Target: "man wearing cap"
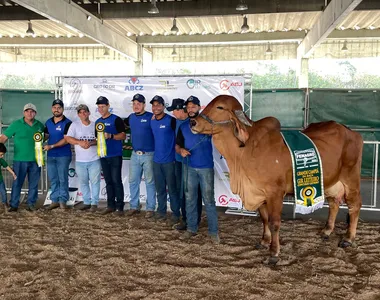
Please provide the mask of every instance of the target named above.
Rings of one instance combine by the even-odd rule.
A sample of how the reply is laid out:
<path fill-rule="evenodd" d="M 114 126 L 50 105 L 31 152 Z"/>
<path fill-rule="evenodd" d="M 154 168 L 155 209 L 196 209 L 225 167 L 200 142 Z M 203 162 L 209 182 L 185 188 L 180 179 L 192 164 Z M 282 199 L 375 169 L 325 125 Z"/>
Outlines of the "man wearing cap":
<path fill-rule="evenodd" d="M 132 147 L 133 149 L 130 162 L 129 169 L 130 206 L 130 210 L 126 213 L 129 217 L 140 212 L 140 189 L 141 177 L 144 172 L 145 183 L 147 193 L 145 218 L 149 219 L 153 217 L 156 204 L 156 193 L 153 172 L 154 139 L 150 122 L 152 118 L 153 114 L 145 111 L 145 97 L 140 94 L 135 94 L 132 99 L 134 113 L 130 114 L 127 119 L 124 120 L 126 126 L 130 127 L 131 131 Z"/>
<path fill-rule="evenodd" d="M 36 162 L 34 134 L 38 133 L 42 134 L 44 130 L 44 125 L 39 121 L 35 119 L 37 112 L 36 105 L 29 103 L 24 106 L 23 114 L 23 118 L 17 120 L 11 123 L 10 125 L 0 137 L 0 143 L 5 143 L 10 138 L 14 137 L 14 156 L 13 169 L 17 176 L 17 179 L 13 181 L 9 212 L 16 212 L 18 209 L 21 191 L 26 176 L 28 173 L 28 187 L 27 210 L 31 211 L 35 211 L 35 206 L 38 196 L 38 184 L 40 177 L 41 169 Z"/>
<path fill-rule="evenodd" d="M 84 104 L 80 104 L 76 109 L 80 120 L 72 123 L 65 137 L 68 143 L 75 146 L 75 160 L 76 164 L 75 167 L 78 178 L 79 179 L 80 189 L 83 195 L 83 205 L 79 210 L 86 211 L 96 212 L 98 207 L 100 189 L 101 169 L 100 157 L 97 154 L 95 132 L 95 127 L 93 122 L 89 120 L 90 112 L 88 106 Z"/>
<path fill-rule="evenodd" d="M 117 215 L 122 216 L 124 213 L 124 191 L 122 181 L 122 142 L 126 137 L 124 122 L 120 117 L 110 113 L 109 110 L 110 106 L 109 101 L 106 97 L 102 96 L 97 98 L 96 105 L 101 116 L 95 123 L 96 133 L 99 142 L 99 135 L 101 134 L 105 137 L 106 155 L 100 158 L 101 166 L 106 184 L 107 200 L 107 208 L 101 214 L 108 214 L 113 212 Z"/>
<path fill-rule="evenodd" d="M 52 202 L 47 209 L 50 210 L 60 207 L 65 210 L 66 206 L 66 203 L 69 199 L 68 170 L 72 158 L 71 147 L 65 139 L 65 137 L 72 122 L 63 115 L 64 105 L 61 99 L 55 99 L 52 104 L 52 109 L 53 117 L 47 120 L 45 124 L 45 140 L 48 140 L 48 144 L 44 146 L 44 150 L 47 151 L 47 170 L 51 191 L 50 198 Z"/>
<path fill-rule="evenodd" d="M 186 209 L 184 189 L 183 178 L 183 169 L 182 167 L 183 159 L 181 155 L 175 152 L 175 160 L 176 158 L 175 168 L 177 192 L 179 196 L 180 205 L 182 217 L 182 222 L 175 224 L 173 228 L 179 230 L 187 230 L 186 219 Z M 185 106 L 185 100 L 178 98 L 172 100 L 172 105 L 166 108 L 168 111 L 173 113 L 173 114 L 176 119 L 176 129 L 175 134 L 177 135 L 179 127 L 188 119 L 188 115 Z M 198 202 L 197 206 L 198 216 L 198 224 L 200 223 L 202 211 L 202 199 L 201 192 L 199 186 L 198 195 Z"/>
<path fill-rule="evenodd" d="M 180 207 L 179 198 L 177 192 L 175 174 L 175 139 L 176 119 L 165 113 L 164 114 L 165 104 L 164 100 L 161 96 L 155 95 L 151 101 L 154 117 L 151 121 L 151 125 L 155 143 L 155 148 L 153 160 L 154 181 L 157 193 L 157 199 L 158 205 L 156 219 L 159 220 L 166 220 L 167 206 L 167 198 L 166 185 L 168 189 L 170 201 L 170 206 L 173 214 L 170 221 L 170 225 L 174 225 L 180 221 Z"/>
<path fill-rule="evenodd" d="M 186 202 L 187 226 L 187 230 L 180 238 L 185 240 L 189 239 L 197 234 L 198 229 L 197 216 L 198 185 L 200 184 L 204 204 L 207 216 L 208 226 L 208 233 L 214 243 L 219 243 L 218 226 L 218 220 L 214 196 L 214 169 L 211 136 L 202 134 L 195 134 L 191 131 L 190 124 L 190 120 L 186 120 L 179 128 L 176 140 L 176 150 L 184 159 L 185 192 Z M 194 118 L 198 115 L 201 108 L 200 102 L 198 98 L 194 96 L 190 96 L 185 103 L 188 114 L 190 118 Z"/>

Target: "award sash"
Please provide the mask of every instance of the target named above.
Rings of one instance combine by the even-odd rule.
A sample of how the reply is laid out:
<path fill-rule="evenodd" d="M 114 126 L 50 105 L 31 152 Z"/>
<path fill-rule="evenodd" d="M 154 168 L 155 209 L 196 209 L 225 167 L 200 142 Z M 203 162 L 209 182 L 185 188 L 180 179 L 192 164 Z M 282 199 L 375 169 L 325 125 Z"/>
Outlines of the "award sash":
<path fill-rule="evenodd" d="M 42 167 L 44 164 L 43 147 L 42 145 L 43 137 L 42 133 L 38 132 L 34 134 L 33 138 L 35 142 L 35 156 L 38 167 Z"/>
<path fill-rule="evenodd" d="M 103 157 L 107 156 L 107 149 L 105 136 L 104 132 L 105 128 L 105 125 L 102 123 L 98 123 L 96 124 L 97 138 L 97 153 L 99 157 Z"/>

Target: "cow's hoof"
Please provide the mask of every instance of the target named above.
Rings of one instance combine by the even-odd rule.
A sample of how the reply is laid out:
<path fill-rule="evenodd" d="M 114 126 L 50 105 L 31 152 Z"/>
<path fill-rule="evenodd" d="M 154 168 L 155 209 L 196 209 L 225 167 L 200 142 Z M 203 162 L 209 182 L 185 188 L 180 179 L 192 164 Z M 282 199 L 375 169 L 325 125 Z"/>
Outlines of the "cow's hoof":
<path fill-rule="evenodd" d="M 279 257 L 275 256 L 271 256 L 268 261 L 268 265 L 273 266 L 275 266 L 279 260 Z"/>
<path fill-rule="evenodd" d="M 265 250 L 269 249 L 269 244 L 268 246 L 266 245 L 260 244 L 262 243 L 258 243 L 255 245 L 255 249 L 258 250 Z"/>
<path fill-rule="evenodd" d="M 330 236 L 326 234 L 322 233 L 321 236 L 322 240 L 324 241 L 328 241 Z"/>
<path fill-rule="evenodd" d="M 344 240 L 341 240 L 338 245 L 339 247 L 344 248 L 351 247 L 352 245 L 352 243 Z"/>

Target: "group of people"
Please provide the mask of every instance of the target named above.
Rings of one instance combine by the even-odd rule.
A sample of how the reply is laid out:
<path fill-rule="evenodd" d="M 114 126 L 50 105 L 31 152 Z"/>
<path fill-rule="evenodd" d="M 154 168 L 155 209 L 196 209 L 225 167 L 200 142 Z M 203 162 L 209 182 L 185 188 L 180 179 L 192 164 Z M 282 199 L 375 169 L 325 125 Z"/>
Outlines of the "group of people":
<path fill-rule="evenodd" d="M 123 142 L 126 138 L 126 130 L 130 128 L 132 144 L 132 152 L 129 169 L 130 208 L 126 213 L 129 217 L 140 213 L 140 183 L 144 177 L 147 192 L 145 218 L 151 220 L 166 221 L 168 196 L 172 213 L 168 223 L 175 229 L 183 232 L 180 239 L 190 239 L 197 234 L 202 210 L 202 200 L 205 207 L 208 224 L 208 232 L 212 242 L 219 243 L 218 220 L 214 197 L 214 170 L 211 137 L 203 134 L 195 134 L 191 131 L 190 120 L 198 115 L 201 109 L 200 99 L 192 95 L 186 100 L 178 98 L 172 100 L 172 105 L 166 108 L 164 99 L 157 94 L 150 102 L 153 112 L 146 111 L 146 99 L 142 94 L 135 94 L 132 99 L 133 113 L 123 120 L 117 115 L 110 113 L 110 103 L 106 97 L 100 96 L 95 103 L 101 116 L 95 123 L 90 121 L 90 111 L 87 105 L 81 104 L 76 108 L 79 120 L 72 123 L 64 114 L 64 103 L 59 99 L 52 101 L 52 116 L 44 125 L 35 118 L 37 111 L 35 105 L 29 103 L 24 106 L 23 118 L 13 122 L 0 137 L 0 164 L 11 172 L 14 178 L 8 212 L 18 211 L 21 189 L 27 174 L 29 186 L 27 205 L 28 211 L 34 211 L 38 192 L 38 184 L 41 170 L 36 160 L 37 143 L 36 134 L 44 132 L 44 138 L 48 143 L 42 147 L 47 153 L 47 169 L 51 189 L 49 210 L 57 208 L 65 209 L 69 199 L 68 170 L 72 158 L 71 145 L 75 146 L 75 157 L 76 171 L 83 196 L 83 204 L 79 209 L 97 212 L 99 199 L 101 170 L 106 183 L 107 199 L 107 208 L 99 213 L 120 215 L 124 215 L 124 192 L 122 180 L 122 160 Z M 2 158 L 6 150 L 4 143 L 10 138 L 14 138 L 14 161 L 12 170 Z M 6 196 L 2 191 L 3 181 L 0 175 L 0 192 L 4 206 L 8 206 Z M 175 116 L 165 113 L 165 108 Z"/>

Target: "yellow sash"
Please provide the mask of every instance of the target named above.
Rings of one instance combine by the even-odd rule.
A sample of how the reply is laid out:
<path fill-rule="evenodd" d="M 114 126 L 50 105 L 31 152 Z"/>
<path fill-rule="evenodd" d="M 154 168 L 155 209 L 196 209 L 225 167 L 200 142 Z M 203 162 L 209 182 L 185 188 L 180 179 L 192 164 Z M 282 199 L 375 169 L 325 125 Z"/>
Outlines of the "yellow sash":
<path fill-rule="evenodd" d="M 99 157 L 103 157 L 107 156 L 107 149 L 105 135 L 104 136 L 105 125 L 102 123 L 98 123 L 97 125 L 96 123 L 97 139 L 97 153 Z"/>
<path fill-rule="evenodd" d="M 38 132 L 36 133 L 35 133 L 33 137 L 35 142 L 35 156 L 38 167 L 42 167 L 44 164 L 43 147 L 42 145 L 43 137 L 42 133 Z"/>

